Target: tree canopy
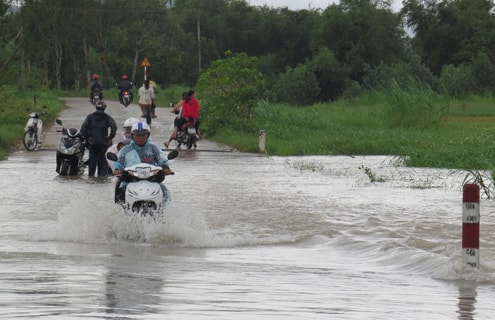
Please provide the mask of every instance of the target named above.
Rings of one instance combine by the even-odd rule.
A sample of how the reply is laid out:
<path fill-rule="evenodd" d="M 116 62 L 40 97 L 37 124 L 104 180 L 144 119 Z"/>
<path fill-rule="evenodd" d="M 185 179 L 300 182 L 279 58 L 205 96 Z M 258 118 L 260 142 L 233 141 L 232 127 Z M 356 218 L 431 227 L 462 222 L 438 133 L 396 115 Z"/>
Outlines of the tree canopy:
<path fill-rule="evenodd" d="M 265 84 L 259 98 L 293 104 L 310 104 L 320 101 L 329 101 L 360 94 L 365 90 L 383 90 L 392 83 L 403 83 L 404 79 L 411 79 L 422 85 L 453 94 L 492 93 L 493 78 L 489 72 L 480 72 L 494 69 L 495 30 L 494 5 L 492 0 L 404 0 L 401 12 L 394 12 L 388 0 L 343 0 L 324 9 L 292 10 L 287 8 L 255 7 L 242 0 L 25 0 L 21 8 L 12 7 L 13 0 L 2 0 L 0 4 L 1 47 L 0 52 L 1 84 L 14 84 L 23 88 L 44 87 L 62 89 L 86 88 L 93 73 L 100 74 L 105 86 L 110 88 L 122 74 L 127 74 L 137 83 L 145 76 L 139 63 L 146 56 L 153 65 L 148 71 L 161 86 L 180 85 L 193 87 L 212 65 L 218 68 L 216 61 L 226 59 L 225 52 L 231 52 L 238 57 L 257 57 L 249 65 L 264 77 Z M 470 86 L 459 89 L 459 81 Z"/>

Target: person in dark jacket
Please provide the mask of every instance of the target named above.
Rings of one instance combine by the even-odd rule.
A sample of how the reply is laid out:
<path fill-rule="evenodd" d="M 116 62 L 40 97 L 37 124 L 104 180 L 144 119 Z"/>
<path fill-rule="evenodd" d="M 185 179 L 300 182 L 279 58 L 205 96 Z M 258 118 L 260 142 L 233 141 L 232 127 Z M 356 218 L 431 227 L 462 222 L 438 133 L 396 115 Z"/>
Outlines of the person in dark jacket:
<path fill-rule="evenodd" d="M 133 95 L 132 91 L 131 91 L 133 87 L 133 83 L 129 80 L 127 75 L 123 75 L 121 80 L 118 84 L 117 87 L 119 91 L 119 100 L 122 105 L 123 103 L 122 99 L 123 97 L 123 92 L 125 91 L 129 91 L 130 99 L 132 103 L 133 99 Z"/>
<path fill-rule="evenodd" d="M 88 173 L 89 177 L 94 177 L 97 169 L 98 169 L 98 176 L 107 176 L 109 171 L 108 168 L 108 163 L 106 159 L 106 152 L 116 134 L 117 128 L 115 120 L 109 115 L 105 113 L 106 106 L 105 102 L 101 101 L 97 103 L 95 112 L 88 115 L 81 126 L 81 132 L 87 143 L 87 147 L 89 150 L 89 156 Z"/>
<path fill-rule="evenodd" d="M 92 80 L 90 84 L 90 102 L 92 101 L 93 93 L 94 92 L 96 91 L 99 92 L 99 99 L 102 100 L 103 100 L 103 85 L 101 81 L 99 79 L 99 75 L 97 74 L 95 74 L 92 76 Z"/>

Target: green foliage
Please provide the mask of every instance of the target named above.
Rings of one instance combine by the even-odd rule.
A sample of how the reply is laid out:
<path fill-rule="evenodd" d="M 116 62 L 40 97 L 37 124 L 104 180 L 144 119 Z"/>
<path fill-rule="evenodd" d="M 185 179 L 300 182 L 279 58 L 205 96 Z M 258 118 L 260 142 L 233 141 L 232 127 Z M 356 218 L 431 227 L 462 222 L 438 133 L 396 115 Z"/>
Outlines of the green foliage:
<path fill-rule="evenodd" d="M 469 67 L 465 65 L 463 65 L 456 67 L 453 65 L 447 65 L 443 67 L 441 74 L 440 82 L 445 91 L 445 93 L 454 98 L 461 98 L 467 96 L 472 90 L 473 86 L 471 73 Z"/>
<path fill-rule="evenodd" d="M 451 96 L 457 98 L 463 98 L 470 94 L 481 95 L 486 95 L 493 94 L 493 89 L 495 86 L 495 64 L 491 62 L 487 54 L 483 53 L 480 53 L 469 62 L 458 66 L 450 65 L 444 65 L 440 78 L 440 82 L 446 93 Z"/>
<path fill-rule="evenodd" d="M 481 193 L 480 197 L 493 198 L 495 195 L 495 168 L 491 168 L 491 170 L 478 170 L 474 169 L 464 170 L 460 172 L 460 170 L 454 170 L 450 172 L 451 175 L 461 173 L 465 174 L 464 179 L 461 185 L 470 184 L 477 184 L 480 188 Z"/>
<path fill-rule="evenodd" d="M 434 74 L 439 75 L 445 65 L 450 65 L 458 66 L 469 61 L 479 52 L 495 52 L 495 41 L 493 34 L 495 23 L 493 16 L 494 1 L 479 0 L 433 1 L 406 0 L 401 11 L 408 27 L 413 30 L 415 36 L 412 42 L 413 48 L 416 52 L 421 53 L 422 59 Z"/>
<path fill-rule="evenodd" d="M 227 53 L 228 56 L 224 59 L 213 62 L 210 68 L 200 75 L 196 88 L 201 101 L 202 108 L 203 130 L 210 134 L 214 134 L 217 129 L 225 126 L 236 127 L 241 130 L 249 130 L 249 124 L 251 121 L 253 109 L 256 102 L 261 97 L 265 86 L 265 82 L 262 75 L 256 68 L 256 58 L 250 57 L 243 53 L 231 56 Z"/>
<path fill-rule="evenodd" d="M 274 84 L 273 89 L 277 96 L 277 101 L 294 105 L 310 105 L 316 101 L 320 93 L 319 84 L 315 75 L 308 65 L 299 65 L 293 69 L 288 67 L 285 72 L 279 75 L 278 81 Z"/>
<path fill-rule="evenodd" d="M 63 104 L 53 93 L 46 91 L 20 91 L 16 87 L 10 86 L 5 86 L 0 88 L 0 123 L 3 123 L 0 127 L 0 159 L 4 159 L 8 152 L 20 143 L 26 122 L 27 122 L 29 113 L 35 111 L 41 111 L 43 106 L 47 106 L 48 115 L 44 115 L 42 119 L 47 125 L 53 121 L 58 113 L 62 110 Z"/>
<path fill-rule="evenodd" d="M 401 87 L 422 86 L 433 88 L 438 87 L 438 80 L 425 65 L 421 63 L 419 55 L 413 55 L 408 62 L 402 61 L 390 64 L 381 63 L 377 66 L 367 69 L 365 76 L 363 78 L 363 87 L 367 90 L 381 91 L 385 92 L 397 85 Z"/>
<path fill-rule="evenodd" d="M 404 88 L 399 86 L 396 82 L 391 89 L 387 98 L 388 102 L 387 107 L 384 111 L 384 117 L 391 128 L 426 128 L 438 124 L 440 120 L 444 119 L 447 115 L 449 110 L 449 104 L 440 96 L 431 89 L 427 87 L 422 87 L 418 85 L 408 86 Z"/>

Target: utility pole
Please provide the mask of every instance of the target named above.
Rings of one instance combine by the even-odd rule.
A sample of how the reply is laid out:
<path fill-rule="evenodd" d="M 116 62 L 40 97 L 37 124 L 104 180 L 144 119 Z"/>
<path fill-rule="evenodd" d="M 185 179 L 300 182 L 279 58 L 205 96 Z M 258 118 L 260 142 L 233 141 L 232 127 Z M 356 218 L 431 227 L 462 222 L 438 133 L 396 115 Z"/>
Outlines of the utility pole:
<path fill-rule="evenodd" d="M 197 33 L 198 51 L 198 70 L 200 73 L 202 69 L 201 62 L 201 45 L 200 26 L 200 10 L 198 7 L 197 12 Z"/>

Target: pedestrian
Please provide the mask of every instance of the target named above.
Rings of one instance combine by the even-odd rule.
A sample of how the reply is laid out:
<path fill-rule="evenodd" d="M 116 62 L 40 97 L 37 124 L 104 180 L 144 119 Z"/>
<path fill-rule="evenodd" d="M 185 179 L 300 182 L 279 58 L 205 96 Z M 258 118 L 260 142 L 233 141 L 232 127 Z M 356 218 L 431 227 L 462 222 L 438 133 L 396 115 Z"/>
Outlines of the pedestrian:
<path fill-rule="evenodd" d="M 139 97 L 139 101 L 138 103 L 140 107 L 141 111 L 141 117 L 144 118 L 146 117 L 146 108 L 150 108 L 153 102 L 154 98 L 154 91 L 152 87 L 150 85 L 149 80 L 145 80 L 143 86 L 140 87 L 138 93 Z M 156 118 L 156 114 L 154 117 Z"/>
<path fill-rule="evenodd" d="M 152 100 L 151 105 L 152 118 L 157 118 L 156 111 L 156 101 L 155 96 L 157 92 L 158 94 L 158 85 L 153 81 L 151 76 L 148 76 L 149 83 L 150 87 L 154 90 L 154 95 Z"/>
<path fill-rule="evenodd" d="M 89 152 L 89 156 L 88 173 L 89 177 L 94 177 L 97 170 L 98 176 L 107 176 L 109 171 L 108 167 L 108 163 L 106 159 L 106 154 L 108 147 L 112 145 L 112 139 L 116 136 L 117 126 L 115 120 L 109 115 L 105 113 L 106 106 L 105 102 L 101 101 L 96 104 L 96 111 L 88 115 L 83 122 L 80 130 L 86 141 Z"/>

